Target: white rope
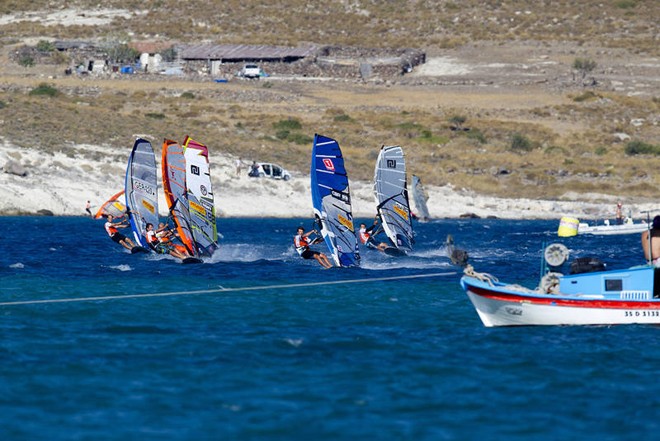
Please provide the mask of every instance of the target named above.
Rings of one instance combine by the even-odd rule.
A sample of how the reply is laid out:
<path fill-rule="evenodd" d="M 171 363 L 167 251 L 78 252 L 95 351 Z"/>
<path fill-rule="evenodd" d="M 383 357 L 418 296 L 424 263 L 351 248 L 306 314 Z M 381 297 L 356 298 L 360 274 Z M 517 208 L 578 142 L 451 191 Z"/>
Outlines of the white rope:
<path fill-rule="evenodd" d="M 331 285 L 399 280 L 456 275 L 456 272 L 449 272 L 445 273 L 436 273 L 416 275 L 386 277 L 369 279 L 359 279 L 306 283 L 263 286 L 211 289 L 191 291 L 182 291 L 158 293 L 136 294 L 104 296 L 73 298 L 67 298 L 35 300 L 0 302 L 0 306 L 8 306 L 38 304 L 57 303 L 64 303 L 113 300 L 135 298 L 164 297 L 175 296 L 207 294 L 224 292 L 256 291 L 261 290 L 291 288 Z"/>

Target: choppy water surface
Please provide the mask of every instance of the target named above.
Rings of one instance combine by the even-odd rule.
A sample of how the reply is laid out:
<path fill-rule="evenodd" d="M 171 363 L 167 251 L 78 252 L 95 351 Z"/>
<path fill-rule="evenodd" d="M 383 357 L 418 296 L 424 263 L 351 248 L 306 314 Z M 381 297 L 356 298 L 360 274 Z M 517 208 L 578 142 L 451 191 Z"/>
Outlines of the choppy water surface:
<path fill-rule="evenodd" d="M 0 302 L 169 293 L 175 295 L 112 300 L 0 306 L 0 440 L 217 440 L 221 439 L 332 440 L 452 440 L 483 439 L 585 440 L 651 439 L 658 438 L 660 407 L 658 328 L 649 326 L 516 328 L 485 329 L 459 285 L 459 274 L 382 282 L 327 284 L 320 283 L 456 272 L 445 255 L 445 235 L 452 233 L 458 246 L 467 249 L 475 268 L 512 282 L 535 286 L 539 275 L 542 243 L 556 241 L 557 221 L 445 220 L 416 225 L 418 243 L 412 256 L 396 260 L 373 251 L 363 251 L 362 268 L 322 270 L 315 262 L 301 261 L 290 244 L 297 225 L 312 226 L 308 220 L 220 219 L 221 250 L 209 263 L 184 266 L 170 258 L 128 254 L 107 237 L 100 222 L 84 218 L 1 217 Z M 564 240 L 575 257 L 598 256 L 613 268 L 642 263 L 638 235 L 610 237 L 581 237 Z"/>

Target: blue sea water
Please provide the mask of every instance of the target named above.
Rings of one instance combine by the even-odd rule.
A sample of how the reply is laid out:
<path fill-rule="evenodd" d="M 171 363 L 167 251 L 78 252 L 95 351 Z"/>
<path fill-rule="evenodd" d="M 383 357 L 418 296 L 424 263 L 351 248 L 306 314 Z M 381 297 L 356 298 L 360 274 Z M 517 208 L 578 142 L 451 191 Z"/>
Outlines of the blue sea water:
<path fill-rule="evenodd" d="M 290 244 L 297 225 L 312 226 L 304 219 L 220 219 L 221 249 L 209 263 L 186 266 L 169 257 L 128 254 L 107 237 L 100 222 L 85 218 L 1 217 L 2 249 L 0 256 L 0 302 L 127 296 L 122 299 L 0 306 L 0 440 L 558 440 L 624 440 L 657 439 L 660 434 L 660 351 L 657 326 L 484 328 L 459 284 L 460 272 L 449 264 L 443 242 L 450 232 L 460 248 L 466 249 L 476 270 L 490 273 L 505 281 L 535 287 L 539 277 L 542 243 L 556 242 L 557 221 L 443 220 L 416 225 L 417 243 L 414 254 L 398 260 L 367 249 L 362 254 L 362 269 L 322 269 L 314 262 L 300 260 Z M 612 269 L 642 263 L 638 235 L 564 238 L 574 257 L 598 256 Z M 441 273 L 449 275 L 411 279 L 403 277 Z M 135 294 L 165 294 L 169 296 L 139 297 Z M 390 281 L 367 280 L 402 276 Z"/>

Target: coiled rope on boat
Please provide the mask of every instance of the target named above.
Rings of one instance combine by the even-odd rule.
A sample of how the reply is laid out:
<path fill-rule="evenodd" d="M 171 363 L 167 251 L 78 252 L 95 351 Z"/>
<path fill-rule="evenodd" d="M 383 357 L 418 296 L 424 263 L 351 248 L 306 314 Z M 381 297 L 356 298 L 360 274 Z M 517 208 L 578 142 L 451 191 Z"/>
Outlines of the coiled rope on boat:
<path fill-rule="evenodd" d="M 464 275 L 470 277 L 477 279 L 481 281 L 486 282 L 491 286 L 494 286 L 494 282 L 498 282 L 498 279 L 494 276 L 488 273 L 481 273 L 475 271 L 472 265 L 467 264 L 464 270 Z"/>

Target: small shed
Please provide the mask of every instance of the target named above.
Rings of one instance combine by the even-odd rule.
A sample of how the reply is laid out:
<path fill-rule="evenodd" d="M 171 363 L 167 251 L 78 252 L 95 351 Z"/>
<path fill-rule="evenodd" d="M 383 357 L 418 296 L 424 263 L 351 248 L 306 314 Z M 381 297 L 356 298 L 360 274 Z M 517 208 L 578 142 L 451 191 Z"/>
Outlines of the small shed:
<path fill-rule="evenodd" d="M 132 42 L 127 45 L 140 53 L 139 59 L 142 69 L 146 72 L 151 72 L 156 71 L 161 67 L 163 60 L 161 53 L 173 47 L 176 44 L 172 42 L 163 42 L 165 41 L 153 42 L 142 41 L 140 42 Z"/>

